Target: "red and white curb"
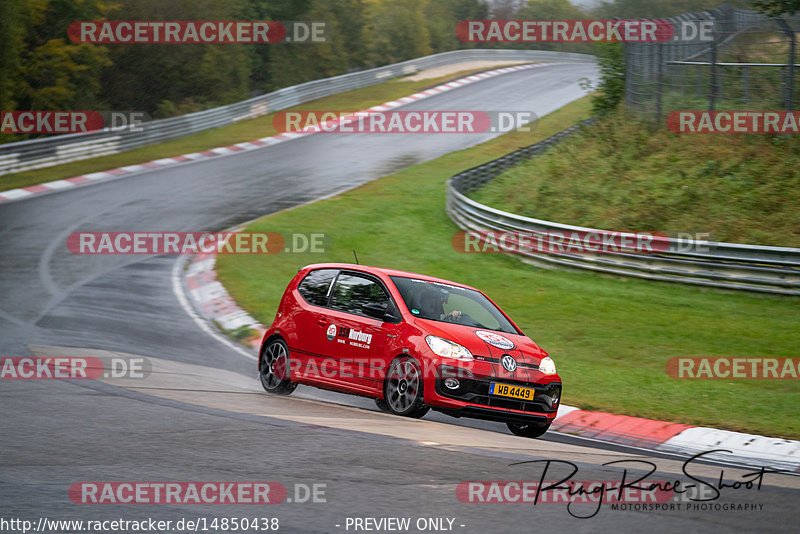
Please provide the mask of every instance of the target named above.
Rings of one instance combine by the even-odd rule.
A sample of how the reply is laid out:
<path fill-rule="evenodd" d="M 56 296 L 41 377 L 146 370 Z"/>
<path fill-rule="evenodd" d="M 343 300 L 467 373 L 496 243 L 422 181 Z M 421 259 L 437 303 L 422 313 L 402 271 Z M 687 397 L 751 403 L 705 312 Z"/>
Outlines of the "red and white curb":
<path fill-rule="evenodd" d="M 186 285 L 190 298 L 205 317 L 212 321 L 225 331 L 233 331 L 246 326 L 257 333 L 246 341 L 257 351 L 260 345 L 260 341 L 266 329 L 235 302 L 221 283 L 216 279 L 215 262 L 215 254 L 198 254 L 192 258 L 184 274 Z"/>
<path fill-rule="evenodd" d="M 706 459 L 729 463 L 768 467 L 800 473 L 800 441 L 749 434 L 607 413 L 587 411 L 561 405 L 559 414 L 552 426 L 552 430 L 606 442 L 688 456 L 713 450 L 729 451 L 704 455 Z"/>
<path fill-rule="evenodd" d="M 93 173 L 0 192 L 0 203 L 25 199 L 34 196 L 55 192 L 140 173 L 149 170 L 258 149 L 314 134 L 338 121 L 329 121 L 319 125 L 307 127 L 298 132 L 289 132 L 223 147 L 172 157 L 159 159 L 135 165 L 131 165 L 106 171 Z M 469 76 L 428 89 L 403 98 L 385 103 L 356 113 L 364 113 L 385 111 L 449 91 L 465 85 L 500 75 L 518 71 L 563 64 L 559 62 L 552 63 L 539 63 L 520 65 L 496 69 Z M 348 124 L 358 116 L 354 113 L 340 119 L 343 124 Z"/>
<path fill-rule="evenodd" d="M 621 415 L 583 410 L 562 404 L 550 430 L 604 442 L 686 456 L 713 450 L 731 451 L 708 454 L 705 458 L 722 462 L 800 472 L 800 441 L 789 440 Z M 244 326 L 252 329 L 258 333 L 246 342 L 257 351 L 266 328 L 239 307 L 216 277 L 214 254 L 201 254 L 194 257 L 185 272 L 185 278 L 190 297 L 205 316 L 216 323 L 224 330 L 234 330 Z"/>

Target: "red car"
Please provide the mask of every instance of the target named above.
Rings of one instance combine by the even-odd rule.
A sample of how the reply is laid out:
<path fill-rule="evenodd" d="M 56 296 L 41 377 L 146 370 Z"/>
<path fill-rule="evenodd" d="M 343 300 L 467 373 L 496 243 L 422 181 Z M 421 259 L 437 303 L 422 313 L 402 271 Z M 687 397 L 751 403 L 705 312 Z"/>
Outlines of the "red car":
<path fill-rule="evenodd" d="M 290 394 L 299 383 L 374 398 L 381 409 L 401 416 L 422 417 L 430 408 L 457 417 L 465 416 L 505 422 L 513 434 L 534 438 L 544 434 L 557 414 L 562 385 L 554 363 L 547 353 L 521 332 L 511 319 L 482 292 L 456 282 L 395 270 L 347 264 L 317 264 L 303 267 L 285 289 L 275 320 L 263 338 L 258 366 L 261 382 L 267 393 Z"/>

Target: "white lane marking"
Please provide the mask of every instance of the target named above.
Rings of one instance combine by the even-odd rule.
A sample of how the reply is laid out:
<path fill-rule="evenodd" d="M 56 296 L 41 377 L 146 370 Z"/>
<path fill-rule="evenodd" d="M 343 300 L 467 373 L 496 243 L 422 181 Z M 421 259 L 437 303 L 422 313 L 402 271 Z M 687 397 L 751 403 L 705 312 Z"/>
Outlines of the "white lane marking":
<path fill-rule="evenodd" d="M 258 361 L 257 357 L 231 341 L 226 337 L 209 326 L 207 322 L 197 314 L 184 293 L 180 275 L 188 256 L 180 256 L 174 263 L 171 275 L 173 291 L 179 303 L 187 313 L 203 331 L 235 351 L 239 354 L 253 361 Z"/>

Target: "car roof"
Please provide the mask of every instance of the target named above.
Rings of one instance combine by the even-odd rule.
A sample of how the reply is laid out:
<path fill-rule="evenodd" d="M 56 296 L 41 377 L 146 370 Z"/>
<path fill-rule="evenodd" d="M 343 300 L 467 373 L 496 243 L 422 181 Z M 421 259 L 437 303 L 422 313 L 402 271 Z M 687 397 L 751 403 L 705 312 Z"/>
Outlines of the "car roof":
<path fill-rule="evenodd" d="M 382 274 L 388 276 L 393 276 L 410 277 L 426 281 L 442 283 L 470 289 L 477 289 L 467 285 L 441 278 L 410 272 L 393 269 L 371 266 L 357 264 L 337 263 L 322 263 L 318 264 L 313 264 L 305 266 L 302 270 L 318 269 L 323 268 L 358 270 L 368 273 L 377 274 Z"/>

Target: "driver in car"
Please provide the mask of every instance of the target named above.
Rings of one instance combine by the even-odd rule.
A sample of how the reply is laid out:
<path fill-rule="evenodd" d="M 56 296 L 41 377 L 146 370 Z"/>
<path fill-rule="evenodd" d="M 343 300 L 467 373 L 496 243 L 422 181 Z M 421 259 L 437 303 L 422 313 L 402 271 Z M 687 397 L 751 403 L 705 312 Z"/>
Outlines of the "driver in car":
<path fill-rule="evenodd" d="M 429 291 L 424 296 L 422 308 L 426 316 L 432 318 L 437 318 L 444 321 L 457 320 L 463 313 L 458 310 L 452 310 L 445 315 L 444 306 L 449 297 L 449 293 L 443 290 L 440 291 Z"/>

